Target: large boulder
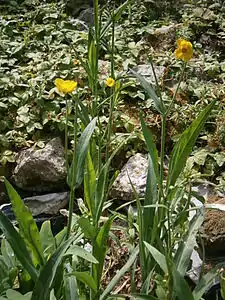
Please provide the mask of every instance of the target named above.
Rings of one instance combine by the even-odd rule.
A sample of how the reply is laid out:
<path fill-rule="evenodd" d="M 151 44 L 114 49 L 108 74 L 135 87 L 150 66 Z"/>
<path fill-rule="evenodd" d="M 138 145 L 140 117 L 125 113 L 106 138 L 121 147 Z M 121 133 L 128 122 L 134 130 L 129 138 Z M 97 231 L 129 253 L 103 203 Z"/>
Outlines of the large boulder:
<path fill-rule="evenodd" d="M 16 166 L 13 173 L 13 176 L 16 186 L 21 189 L 27 191 L 40 192 L 38 193 L 56 191 L 60 190 L 61 186 L 65 185 L 66 177 L 66 166 L 65 159 L 64 148 L 61 142 L 60 138 L 54 138 L 46 144 L 46 146 L 42 149 L 36 150 L 32 148 L 27 149 L 21 151 L 16 159 Z"/>
<path fill-rule="evenodd" d="M 111 197 L 122 200 L 126 201 L 130 201 L 136 198 L 133 195 L 132 185 L 133 185 L 137 193 L 140 197 L 144 197 L 145 193 L 147 175 L 148 165 L 148 161 L 145 155 L 138 153 L 131 157 L 122 169 L 120 173 L 114 183 L 112 187 L 111 194 L 110 192 Z M 131 186 L 130 180 L 132 182 Z"/>
<path fill-rule="evenodd" d="M 203 226 L 201 229 L 201 236 L 204 242 L 205 251 L 208 256 L 213 256 L 215 257 L 223 255 L 225 251 L 225 212 L 220 210 L 212 209 L 207 209 L 205 213 L 205 216 Z M 210 197 L 207 202 L 207 203 L 220 204 L 225 204 L 225 197 L 221 197 L 215 196 L 214 197 Z"/>

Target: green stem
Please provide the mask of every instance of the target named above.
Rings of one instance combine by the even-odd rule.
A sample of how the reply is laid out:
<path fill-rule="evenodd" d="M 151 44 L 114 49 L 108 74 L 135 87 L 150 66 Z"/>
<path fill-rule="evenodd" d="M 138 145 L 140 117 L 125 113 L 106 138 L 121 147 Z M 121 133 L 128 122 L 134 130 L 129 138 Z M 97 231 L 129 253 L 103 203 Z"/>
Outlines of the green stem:
<path fill-rule="evenodd" d="M 165 114 L 167 117 L 169 113 L 174 102 L 176 98 L 176 96 L 178 92 L 181 82 L 183 78 L 186 66 L 186 61 L 183 65 L 183 67 L 181 75 L 179 79 L 179 81 L 177 85 L 176 89 L 171 101 L 169 106 Z"/>
<path fill-rule="evenodd" d="M 114 9 L 113 7 L 112 17 L 111 15 L 112 21 L 112 37 L 111 44 L 112 42 L 111 49 L 111 77 L 114 78 L 115 78 L 115 71 L 114 73 L 115 65 L 114 55 L 115 45 L 115 20 L 114 13 Z"/>
<path fill-rule="evenodd" d="M 164 201 L 162 200 L 161 202 L 161 198 L 165 199 L 164 198 L 163 189 L 163 179 L 164 163 L 165 149 L 165 145 L 166 127 L 166 115 L 162 115 L 161 118 L 161 145 L 160 162 L 160 174 L 159 191 L 159 203 L 161 203 Z"/>
<path fill-rule="evenodd" d="M 68 110 L 69 110 L 68 105 L 68 101 L 66 97 L 66 118 L 65 133 L 65 152 L 66 160 L 66 164 L 67 176 L 69 171 L 68 158 L 68 113 L 69 115 Z"/>
<path fill-rule="evenodd" d="M 95 60 L 95 70 L 93 70 L 94 87 L 94 100 L 92 106 L 92 116 L 94 117 L 96 114 L 96 110 L 98 99 L 98 67 L 99 49 L 99 43 L 100 29 L 99 10 L 99 5 L 98 0 L 94 0 L 94 19 L 95 35 L 95 39 L 96 57 L 94 58 Z"/>
<path fill-rule="evenodd" d="M 77 122 L 77 102 L 75 98 L 74 115 L 74 150 L 73 154 L 72 171 L 72 180 L 70 184 L 70 190 L 69 209 L 69 215 L 67 228 L 67 232 L 66 239 L 68 239 L 70 235 L 71 229 L 72 220 L 74 203 L 75 194 L 76 178 L 76 168 L 77 142 L 77 133 L 78 129 Z"/>

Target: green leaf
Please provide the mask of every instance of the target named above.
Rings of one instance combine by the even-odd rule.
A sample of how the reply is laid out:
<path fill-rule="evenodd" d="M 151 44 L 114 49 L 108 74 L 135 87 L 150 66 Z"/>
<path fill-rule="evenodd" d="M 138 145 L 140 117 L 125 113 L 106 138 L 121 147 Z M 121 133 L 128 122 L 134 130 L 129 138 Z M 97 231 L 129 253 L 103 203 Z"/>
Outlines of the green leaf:
<path fill-rule="evenodd" d="M 17 266 L 18 262 L 16 259 L 16 257 L 12 248 L 6 239 L 4 237 L 1 242 L 1 252 L 5 262 L 7 264 L 8 268 L 15 268 Z"/>
<path fill-rule="evenodd" d="M 185 296 L 185 300 L 195 300 L 195 299 L 192 294 L 191 290 L 189 287 L 187 282 L 181 274 L 175 269 L 173 271 L 173 277 L 174 285 L 173 283 L 174 290 L 178 298 L 178 300 L 184 300 L 184 294 Z"/>
<path fill-rule="evenodd" d="M 116 274 L 111 280 L 100 297 L 100 300 L 102 300 L 106 299 L 106 298 L 113 289 L 115 286 L 126 272 L 128 272 L 133 265 L 136 259 L 139 252 L 139 247 L 137 246 L 133 251 L 130 256 L 126 263 L 125 264 Z"/>
<path fill-rule="evenodd" d="M 80 234 L 76 234 L 78 235 L 73 236 L 58 247 L 54 254 L 53 254 L 42 269 L 38 279 L 37 280 L 33 290 L 33 292 L 31 300 L 49 300 L 50 294 L 50 292 L 53 287 L 53 286 L 57 271 L 61 264 L 63 260 L 65 254 L 71 243 L 78 241 L 80 237 Z"/>
<path fill-rule="evenodd" d="M 69 263 L 66 263 L 65 266 L 65 273 L 63 278 L 64 280 L 64 288 L 65 300 L 79 300 L 78 295 L 77 286 L 76 277 L 70 273 L 74 271 Z"/>
<path fill-rule="evenodd" d="M 82 217 L 78 219 L 78 223 L 82 230 L 82 233 L 83 231 L 85 237 L 93 241 L 95 240 L 97 233 L 94 227 L 90 222 L 89 219 L 85 218 L 86 217 Z"/>
<path fill-rule="evenodd" d="M 191 153 L 193 147 L 211 111 L 214 105 L 216 100 L 214 100 L 204 109 L 192 123 L 183 133 L 173 149 L 172 152 L 169 165 L 169 169 L 167 183 L 167 190 L 168 190 L 170 186 L 174 186 L 177 179 L 184 168 L 186 163 L 187 159 Z"/>
<path fill-rule="evenodd" d="M 79 185 L 82 183 L 84 175 L 85 163 L 86 158 L 90 141 L 96 125 L 97 118 L 94 118 L 83 131 L 79 139 L 77 146 L 77 151 L 76 156 L 77 160 L 76 167 L 77 172 L 76 177 L 76 184 Z M 73 171 L 73 164 L 72 164 L 69 171 L 68 179 L 68 183 L 71 184 Z"/>
<path fill-rule="evenodd" d="M 44 251 L 45 256 L 47 257 L 53 253 L 56 249 L 56 242 L 54 237 L 52 233 L 51 226 L 49 219 L 42 224 L 40 232 L 40 237 L 41 241 Z"/>
<path fill-rule="evenodd" d="M 36 281 L 38 276 L 38 272 L 33 264 L 30 254 L 27 249 L 25 243 L 23 239 L 13 226 L 6 216 L 0 211 L 0 226 L 2 230 L 5 237 L 9 243 L 19 261 L 20 261 L 22 265 L 27 271 L 30 275 L 32 279 L 34 282 Z"/>
<path fill-rule="evenodd" d="M 146 242 L 150 242 L 151 241 L 153 237 L 152 232 L 154 228 L 154 220 L 156 216 L 156 208 L 149 206 L 155 205 L 157 202 L 157 179 L 155 175 L 152 159 L 150 155 L 148 155 L 148 171 L 147 175 L 146 188 L 143 213 L 143 217 L 144 229 L 143 238 Z"/>
<path fill-rule="evenodd" d="M 97 284 L 97 287 L 99 287 L 103 269 L 108 243 L 109 233 L 112 223 L 116 216 L 116 214 L 108 219 L 100 229 L 93 246 L 93 254 L 96 259 L 97 259 L 98 263 L 99 264 L 92 265 L 93 271 L 93 275 L 94 279 Z"/>
<path fill-rule="evenodd" d="M 82 282 L 86 285 L 90 287 L 93 291 L 97 292 L 97 287 L 95 282 L 92 276 L 86 272 L 79 272 L 75 271 L 75 272 L 70 273 L 76 276 L 74 277 L 78 278 L 76 279 Z"/>
<path fill-rule="evenodd" d="M 143 134 L 145 139 L 149 155 L 150 155 L 151 161 L 154 171 L 153 178 L 157 177 L 156 178 L 157 180 L 159 179 L 158 162 L 158 154 L 155 143 L 154 144 L 153 137 L 150 130 L 147 127 L 142 116 L 142 114 L 140 114 L 140 117 Z"/>
<path fill-rule="evenodd" d="M 32 215 L 29 210 L 25 205 L 18 194 L 9 182 L 5 179 L 5 183 L 10 200 L 11 201 L 13 210 L 16 217 L 16 219 L 19 225 L 20 233 L 23 237 L 28 245 L 29 248 L 32 252 L 36 260 L 35 263 L 36 264 L 44 265 L 45 261 L 39 233 L 38 228 L 34 220 Z"/>
<path fill-rule="evenodd" d="M 159 252 L 156 248 L 150 245 L 149 243 L 145 242 L 144 243 L 145 245 L 148 250 L 151 254 L 152 256 L 158 264 L 165 274 L 169 273 L 168 272 L 168 269 L 165 256 Z"/>
<path fill-rule="evenodd" d="M 30 300 L 31 298 L 31 293 L 27 294 L 28 295 L 23 295 L 16 291 L 12 289 L 10 289 L 6 291 L 6 295 L 8 300 Z"/>
<path fill-rule="evenodd" d="M 140 82 L 145 91 L 148 95 L 154 102 L 155 107 L 160 114 L 163 115 L 164 115 L 165 111 L 166 111 L 163 103 L 160 98 L 160 97 L 157 96 L 155 91 L 152 85 L 153 84 L 148 83 L 145 78 L 141 75 L 132 70 L 129 71 L 140 81 Z"/>
<path fill-rule="evenodd" d="M 98 262 L 94 256 L 89 252 L 83 248 L 79 247 L 81 246 L 74 245 L 70 247 L 66 253 L 66 255 L 75 255 L 84 259 L 89 262 L 97 264 Z"/>
<path fill-rule="evenodd" d="M 93 217 L 93 201 L 95 192 L 96 184 L 96 175 L 92 159 L 89 150 L 87 154 L 86 165 L 86 170 L 84 176 L 84 188 L 85 200 L 92 217 Z"/>
<path fill-rule="evenodd" d="M 198 211 L 195 216 L 191 220 L 189 225 L 189 229 L 187 233 L 183 239 L 176 252 L 174 259 L 174 263 L 177 270 L 182 276 L 186 276 L 185 275 L 190 263 L 190 258 L 194 248 L 196 244 L 196 235 L 204 219 L 204 216 L 202 211 Z"/>

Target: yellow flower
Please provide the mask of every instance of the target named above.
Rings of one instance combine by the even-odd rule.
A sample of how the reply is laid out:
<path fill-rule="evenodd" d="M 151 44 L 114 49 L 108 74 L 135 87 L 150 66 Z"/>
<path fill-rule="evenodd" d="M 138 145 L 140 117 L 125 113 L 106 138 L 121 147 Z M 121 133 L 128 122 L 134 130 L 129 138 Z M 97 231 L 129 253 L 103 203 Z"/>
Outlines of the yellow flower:
<path fill-rule="evenodd" d="M 107 78 L 107 80 L 105 82 L 108 87 L 113 87 L 115 84 L 115 80 L 112 78 L 111 77 Z"/>
<path fill-rule="evenodd" d="M 78 65 L 79 64 L 79 60 L 74 60 L 74 65 Z"/>
<path fill-rule="evenodd" d="M 181 59 L 186 62 L 190 60 L 192 58 L 193 54 L 193 47 L 191 43 L 192 42 L 187 41 L 183 39 L 178 39 L 177 42 L 178 47 L 175 51 L 175 56 L 177 59 Z"/>
<path fill-rule="evenodd" d="M 65 94 L 73 92 L 76 88 L 77 87 L 77 83 L 76 81 L 68 80 L 64 80 L 60 78 L 58 78 L 55 80 L 55 84 L 59 92 Z"/>

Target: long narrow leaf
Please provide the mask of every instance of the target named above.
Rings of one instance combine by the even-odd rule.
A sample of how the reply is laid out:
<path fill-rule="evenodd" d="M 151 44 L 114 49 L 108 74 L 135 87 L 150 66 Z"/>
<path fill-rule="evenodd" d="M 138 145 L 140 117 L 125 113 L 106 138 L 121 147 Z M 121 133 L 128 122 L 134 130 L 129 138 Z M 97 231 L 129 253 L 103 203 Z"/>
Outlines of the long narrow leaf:
<path fill-rule="evenodd" d="M 101 278 L 106 255 L 108 242 L 109 234 L 110 229 L 113 221 L 115 219 L 116 215 L 114 215 L 107 220 L 101 228 L 96 238 L 96 240 L 93 246 L 93 254 L 96 259 L 97 259 L 98 263 L 99 264 L 92 265 L 93 271 L 93 275 L 94 279 L 97 284 L 97 287 L 99 287 Z"/>
<path fill-rule="evenodd" d="M 184 237 L 182 242 L 178 248 L 174 259 L 175 266 L 178 272 L 183 276 L 185 276 L 186 271 L 189 266 L 190 260 L 191 255 L 196 244 L 196 235 L 204 219 L 204 216 L 202 212 L 203 211 L 199 211 L 190 222 L 189 229 L 185 237 Z"/>
<path fill-rule="evenodd" d="M 155 176 L 157 180 L 159 179 L 158 162 L 158 154 L 155 143 L 154 144 L 153 137 L 150 131 L 147 127 L 143 118 L 142 114 L 140 114 L 140 117 L 143 134 L 145 139 L 149 155 L 150 155 L 153 169 L 154 169 L 153 180 Z"/>
<path fill-rule="evenodd" d="M 163 115 L 165 112 L 165 108 L 163 103 L 160 98 L 160 97 L 157 96 L 155 91 L 152 85 L 148 82 L 146 80 L 143 76 L 132 70 L 129 71 L 140 81 L 140 82 L 145 91 L 148 95 L 154 102 L 155 107 L 160 114 Z"/>
<path fill-rule="evenodd" d="M 172 152 L 169 165 L 169 168 L 167 184 L 167 191 L 170 186 L 174 186 L 176 181 L 184 167 L 186 163 L 187 159 L 191 153 L 193 147 L 211 111 L 214 105 L 216 100 L 214 100 L 203 110 L 187 129 L 184 131 L 179 140 L 176 144 Z"/>
<path fill-rule="evenodd" d="M 174 283 L 173 285 L 175 292 L 175 293 L 177 296 L 176 300 L 195 300 L 192 294 L 191 290 L 183 276 L 175 269 L 173 271 L 173 279 Z"/>
<path fill-rule="evenodd" d="M 31 300 L 48 300 L 50 295 L 50 292 L 53 287 L 53 285 L 58 268 L 61 264 L 65 254 L 71 243 L 74 242 L 78 241 L 80 237 L 80 234 L 75 235 L 77 236 L 72 236 L 70 239 L 65 242 L 58 248 L 45 265 L 41 272 L 33 290 L 33 292 Z"/>
<path fill-rule="evenodd" d="M 26 243 L 27 243 L 33 254 L 36 260 L 35 263 L 40 265 L 44 265 L 45 261 L 42 247 L 41 240 L 36 222 L 35 222 L 31 213 L 22 200 L 16 191 L 8 181 L 9 180 L 5 179 L 5 183 L 10 200 L 11 201 L 13 210 L 16 217 L 16 219 L 19 225 L 20 233 L 24 238 Z"/>
<path fill-rule="evenodd" d="M 27 249 L 25 243 L 23 239 L 13 226 L 6 216 L 0 211 L 0 227 L 14 252 L 16 256 L 21 263 L 24 268 L 29 274 L 34 282 L 37 280 L 38 276 L 38 272 L 34 265 L 33 264 L 30 254 Z"/>
<path fill-rule="evenodd" d="M 78 296 L 77 286 L 76 277 L 70 273 L 74 272 L 73 271 L 73 270 L 69 263 L 66 263 L 65 266 L 64 284 L 64 288 L 65 292 L 64 291 L 65 296 L 65 300 L 77 300 L 79 299 Z"/>
<path fill-rule="evenodd" d="M 84 188 L 85 200 L 92 217 L 93 217 L 93 212 L 94 208 L 93 205 L 94 205 L 93 201 L 95 192 L 96 184 L 96 174 L 91 156 L 89 151 L 88 150 L 86 161 L 86 170 L 84 174 Z"/>
<path fill-rule="evenodd" d="M 78 185 L 81 184 L 82 180 L 83 180 L 84 168 L 86 157 L 88 150 L 89 144 L 96 125 L 97 118 L 94 118 L 88 125 L 84 130 L 81 135 L 78 142 L 77 149 L 77 170 L 76 181 Z"/>
<path fill-rule="evenodd" d="M 73 274 L 77 279 L 78 280 L 82 282 L 86 285 L 90 287 L 93 291 L 97 292 L 97 287 L 95 282 L 92 276 L 86 272 L 80 272 L 74 271 L 76 272 L 70 273 Z"/>
<path fill-rule="evenodd" d="M 159 252 L 156 248 L 150 245 L 149 243 L 145 242 L 144 243 L 145 245 L 148 250 L 151 254 L 152 256 L 158 264 L 165 274 L 169 273 L 168 272 L 168 269 L 165 256 Z"/>
<path fill-rule="evenodd" d="M 82 183 L 84 175 L 84 169 L 86 157 L 90 141 L 96 125 L 97 118 L 94 118 L 88 125 L 84 130 L 81 135 L 78 142 L 77 147 L 77 152 L 76 157 L 77 161 L 76 168 L 77 171 L 76 176 L 76 184 L 79 185 Z M 72 164 L 69 171 L 68 179 L 68 183 L 71 184 L 73 168 L 73 164 Z"/>

